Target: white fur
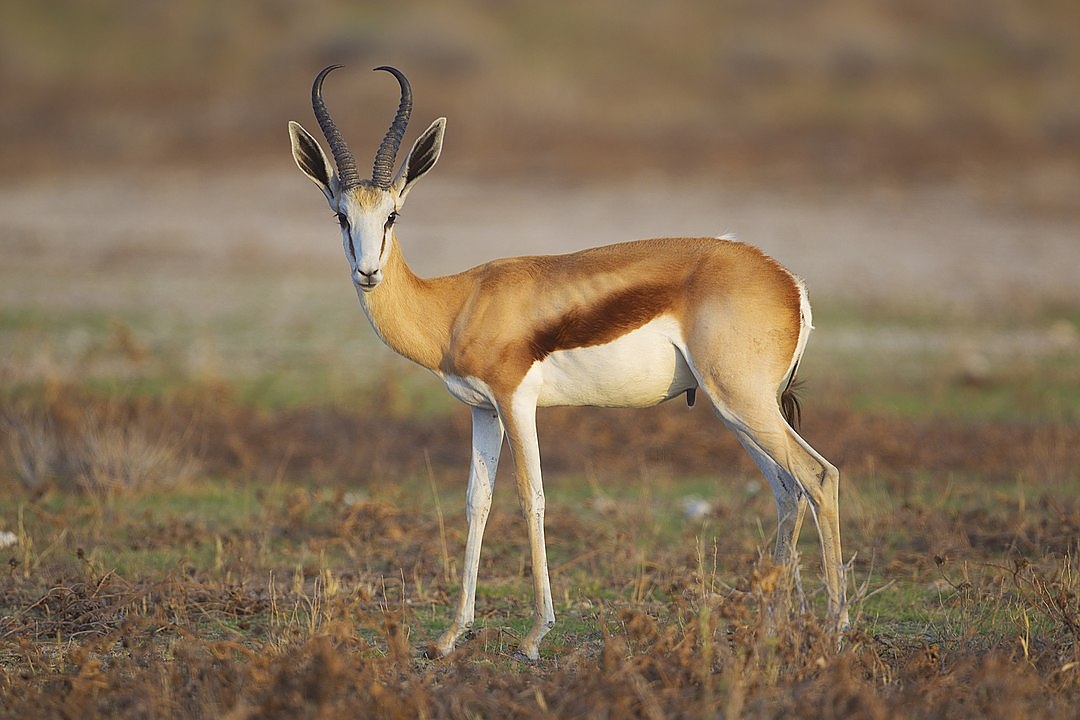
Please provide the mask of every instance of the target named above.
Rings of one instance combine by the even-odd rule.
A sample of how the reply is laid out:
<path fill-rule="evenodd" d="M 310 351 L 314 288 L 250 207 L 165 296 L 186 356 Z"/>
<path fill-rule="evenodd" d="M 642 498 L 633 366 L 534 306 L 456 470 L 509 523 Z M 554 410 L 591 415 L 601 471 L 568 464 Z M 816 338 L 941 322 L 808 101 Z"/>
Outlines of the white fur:
<path fill-rule="evenodd" d="M 795 371 L 800 360 L 805 350 L 813 324 L 812 313 L 807 291 L 802 279 L 792 273 L 791 275 L 799 290 L 800 302 L 800 329 L 795 351 L 792 358 L 786 377 L 790 378 Z"/>
<path fill-rule="evenodd" d="M 449 392 L 456 398 L 467 405 L 478 408 L 494 409 L 495 405 L 491 388 L 483 381 L 471 376 L 465 377 L 460 377 L 452 375 L 443 375 L 442 378 Z"/>
<path fill-rule="evenodd" d="M 538 382 L 538 406 L 651 407 L 698 385 L 680 349 L 685 346 L 678 321 L 673 316 L 662 316 L 606 344 L 558 351 L 533 366 L 523 383 Z"/>
<path fill-rule="evenodd" d="M 455 642 L 473 623 L 475 615 L 475 594 L 483 536 L 491 506 L 495 479 L 504 436 L 504 429 L 497 413 L 492 409 L 473 407 L 472 412 L 473 444 L 468 487 L 466 498 L 467 530 L 462 587 L 457 613 L 452 625 L 444 633 L 437 644 L 438 651 L 444 655 L 451 651 Z"/>

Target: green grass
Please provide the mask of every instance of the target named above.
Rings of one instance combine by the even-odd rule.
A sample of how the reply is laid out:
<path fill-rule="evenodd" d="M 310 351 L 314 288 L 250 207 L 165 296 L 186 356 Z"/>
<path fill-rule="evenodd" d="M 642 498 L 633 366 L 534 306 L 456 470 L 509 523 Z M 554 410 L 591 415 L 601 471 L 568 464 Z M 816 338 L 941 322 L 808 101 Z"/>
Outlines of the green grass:
<path fill-rule="evenodd" d="M 890 413 L 906 417 L 942 417 L 976 421 L 1071 422 L 1080 417 L 1080 333 L 1075 310 L 1047 308 L 1033 316 L 1019 315 L 974 320 L 963 316 L 933 316 L 916 310 L 835 308 L 828 307 L 814 315 L 817 328 L 802 362 L 800 375 L 810 383 L 805 395 L 812 401 L 823 393 L 842 393 L 853 406 L 862 411 Z"/>
<path fill-rule="evenodd" d="M 9 349 L 2 361 L 17 379 L 1 390 L 7 397 L 37 393 L 42 380 L 72 382 L 103 396 L 161 397 L 215 383 L 243 402 L 270 409 L 325 404 L 357 408 L 370 401 L 370 388 L 382 386 L 382 402 L 392 402 L 394 412 L 424 415 L 444 414 L 457 405 L 435 377 L 389 354 L 364 323 L 341 319 L 349 344 L 341 348 L 315 326 L 279 328 L 270 317 L 224 318 L 207 325 L 187 326 L 150 313 L 143 316 L 16 309 L 0 312 L 0 338 Z M 913 417 L 944 417 L 977 420 L 1070 422 L 1080 416 L 1080 365 L 1077 361 L 1076 319 L 1057 308 L 1048 317 L 1003 319 L 995 325 L 971 325 L 961 318 L 934 319 L 915 311 L 905 314 L 870 309 L 867 315 L 827 308 L 816 317 L 818 329 L 803 362 L 800 375 L 809 383 L 804 395 L 811 407 L 825 394 L 841 393 L 855 409 Z M 33 373 L 34 364 L 42 366 L 42 374 Z"/>

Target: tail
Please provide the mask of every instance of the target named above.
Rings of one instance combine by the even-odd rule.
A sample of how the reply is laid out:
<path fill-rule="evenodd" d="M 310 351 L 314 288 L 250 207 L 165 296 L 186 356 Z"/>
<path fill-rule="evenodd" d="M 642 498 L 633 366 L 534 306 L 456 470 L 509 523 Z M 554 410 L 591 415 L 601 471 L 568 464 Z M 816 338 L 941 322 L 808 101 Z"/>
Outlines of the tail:
<path fill-rule="evenodd" d="M 812 314 L 805 286 L 799 278 L 792 276 L 799 291 L 800 307 L 800 328 L 799 335 L 784 389 L 780 395 L 780 403 L 783 416 L 788 423 L 794 430 L 798 431 L 801 424 L 801 406 L 797 394 L 803 384 L 796 379 L 800 361 L 813 326 Z"/>
<path fill-rule="evenodd" d="M 800 429 L 801 421 L 801 406 L 797 394 L 802 385 L 801 381 L 796 380 L 796 374 L 798 367 L 798 362 L 796 362 L 790 374 L 786 385 L 780 396 L 780 403 L 783 416 L 790 426 L 797 431 Z"/>

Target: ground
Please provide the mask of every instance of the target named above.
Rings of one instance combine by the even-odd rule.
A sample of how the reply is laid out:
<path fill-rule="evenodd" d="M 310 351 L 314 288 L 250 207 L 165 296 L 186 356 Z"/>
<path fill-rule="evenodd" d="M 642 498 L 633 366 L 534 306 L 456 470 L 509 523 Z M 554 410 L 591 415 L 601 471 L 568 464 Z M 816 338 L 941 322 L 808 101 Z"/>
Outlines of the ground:
<path fill-rule="evenodd" d="M 477 629 L 456 655 L 434 663 L 422 657 L 452 612 L 464 536 L 463 496 L 468 454 L 468 417 L 431 378 L 378 346 L 356 305 L 332 219 L 300 174 L 271 168 L 226 176 L 193 170 L 157 175 L 46 179 L 7 188 L 0 201 L 3 231 L 15 251 L 4 267 L 3 528 L 13 540 L 3 592 L 3 691 L 9 712 L 286 715 L 371 707 L 387 714 L 454 715 L 736 714 L 1059 714 L 1077 700 L 1078 367 L 1075 223 L 989 208 L 953 189 L 835 195 L 726 188 L 714 182 L 648 189 L 645 180 L 568 187 L 433 179 L 413 194 L 399 229 L 405 253 L 423 273 L 451 271 L 504 251 L 553 252 L 661 230 L 710 235 L 730 231 L 760 245 L 806 278 L 819 310 L 803 373 L 804 435 L 842 470 L 842 528 L 855 627 L 839 638 L 825 627 L 813 529 L 804 532 L 799 583 L 768 564 L 775 516 L 765 482 L 707 409 L 673 402 L 649 411 L 554 409 L 540 413 L 557 624 L 534 667 L 510 658 L 529 619 L 525 541 L 505 462 L 483 556 Z"/>

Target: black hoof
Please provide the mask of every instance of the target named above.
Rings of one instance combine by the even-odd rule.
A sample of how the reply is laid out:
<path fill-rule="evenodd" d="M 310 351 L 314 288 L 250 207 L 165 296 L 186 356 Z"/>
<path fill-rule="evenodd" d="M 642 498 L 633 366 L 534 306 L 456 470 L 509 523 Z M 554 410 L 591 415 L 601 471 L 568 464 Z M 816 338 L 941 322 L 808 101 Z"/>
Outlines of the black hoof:
<path fill-rule="evenodd" d="M 534 659 L 530 658 L 524 653 L 520 650 L 516 650 L 512 655 L 513 659 L 528 665 L 534 665 L 538 663 L 538 659 Z"/>

